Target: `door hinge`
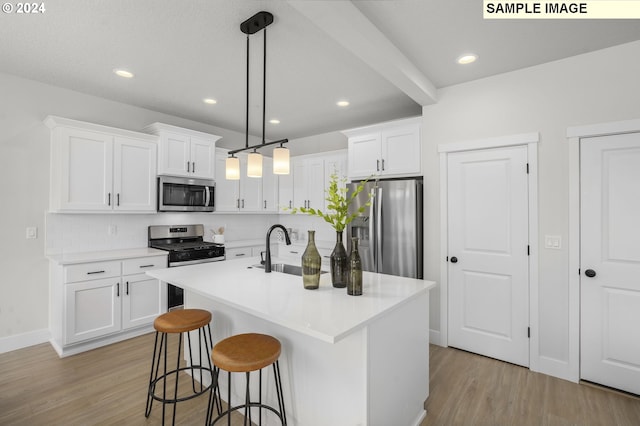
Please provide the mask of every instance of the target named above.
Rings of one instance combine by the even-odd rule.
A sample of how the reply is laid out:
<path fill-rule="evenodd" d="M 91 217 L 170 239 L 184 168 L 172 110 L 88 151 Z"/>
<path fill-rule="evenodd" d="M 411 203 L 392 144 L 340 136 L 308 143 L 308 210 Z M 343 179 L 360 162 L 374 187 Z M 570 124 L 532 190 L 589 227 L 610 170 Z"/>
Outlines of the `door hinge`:
<path fill-rule="evenodd" d="M 527 330 L 527 337 L 530 338 L 530 327 L 528 327 Z"/>
<path fill-rule="evenodd" d="M 527 245 L 527 255 L 530 256 L 530 245 Z"/>
<path fill-rule="evenodd" d="M 526 173 L 529 174 L 529 163 L 526 163 Z"/>

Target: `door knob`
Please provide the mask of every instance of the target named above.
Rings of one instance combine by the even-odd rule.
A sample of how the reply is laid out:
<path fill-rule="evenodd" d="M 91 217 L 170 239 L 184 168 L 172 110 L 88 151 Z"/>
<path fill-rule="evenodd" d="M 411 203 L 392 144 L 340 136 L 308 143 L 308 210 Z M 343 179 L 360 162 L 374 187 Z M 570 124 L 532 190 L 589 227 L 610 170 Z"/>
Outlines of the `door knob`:
<path fill-rule="evenodd" d="M 591 269 L 588 269 L 584 271 L 586 276 L 591 278 L 596 276 L 596 272 L 595 271 Z"/>
<path fill-rule="evenodd" d="M 453 256 L 453 258 L 452 256 L 450 260 L 451 262 L 452 263 L 457 263 L 458 261 L 457 257 Z"/>

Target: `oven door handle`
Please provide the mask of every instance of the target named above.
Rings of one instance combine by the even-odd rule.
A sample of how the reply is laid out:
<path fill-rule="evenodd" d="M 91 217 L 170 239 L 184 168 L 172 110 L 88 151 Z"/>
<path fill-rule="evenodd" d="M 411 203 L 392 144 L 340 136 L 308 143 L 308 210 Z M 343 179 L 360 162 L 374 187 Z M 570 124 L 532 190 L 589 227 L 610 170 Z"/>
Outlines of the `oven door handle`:
<path fill-rule="evenodd" d="M 209 206 L 210 200 L 210 191 L 208 186 L 205 186 L 204 190 L 205 192 L 205 201 L 204 206 L 207 207 Z"/>

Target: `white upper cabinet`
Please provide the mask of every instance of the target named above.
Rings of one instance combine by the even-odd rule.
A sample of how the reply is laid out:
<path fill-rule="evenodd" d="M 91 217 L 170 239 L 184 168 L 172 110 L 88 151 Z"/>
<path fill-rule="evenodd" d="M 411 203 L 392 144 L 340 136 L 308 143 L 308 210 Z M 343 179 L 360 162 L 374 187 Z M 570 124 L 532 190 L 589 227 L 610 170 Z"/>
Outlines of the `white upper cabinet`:
<path fill-rule="evenodd" d="M 279 205 L 281 213 L 290 213 L 290 209 L 296 207 L 305 207 L 326 210 L 326 191 L 329 187 L 330 177 L 334 172 L 340 177 L 346 177 L 347 151 L 332 151 L 332 152 L 299 156 L 292 158 L 291 175 L 279 175 Z"/>
<path fill-rule="evenodd" d="M 116 137 L 114 141 L 114 161 L 113 190 L 116 195 L 114 209 L 125 211 L 156 211 L 156 151 L 157 147 L 155 142 L 147 142 L 120 137 Z"/>
<path fill-rule="evenodd" d="M 273 174 L 273 160 L 268 157 L 264 157 L 263 160 L 262 194 L 262 211 L 269 212 L 278 212 L 279 190 L 279 180 L 280 176 Z"/>
<path fill-rule="evenodd" d="M 373 175 L 382 177 L 413 176 L 422 174 L 421 161 L 421 141 L 420 137 L 421 117 L 401 120 L 350 130 L 342 132 L 348 137 L 348 161 L 349 179 L 356 179 L 366 178 Z"/>
<path fill-rule="evenodd" d="M 310 156 L 302 156 L 293 159 L 293 207 L 302 207 L 318 209 L 324 209 L 324 161 L 322 157 Z"/>
<path fill-rule="evenodd" d="M 227 150 L 216 149 L 216 155 L 215 178 L 216 185 L 215 192 L 215 211 L 220 212 L 235 212 L 239 211 L 239 181 L 235 180 L 227 180 L 225 174 L 225 162 L 227 154 Z"/>
<path fill-rule="evenodd" d="M 294 182 L 293 175 L 294 169 L 292 165 L 289 175 L 282 175 L 278 176 L 278 209 L 280 213 L 290 213 L 290 209 L 294 207 L 293 203 L 294 191 Z"/>
<path fill-rule="evenodd" d="M 51 211 L 67 212 L 96 212 L 100 211 L 143 212 L 156 212 L 156 174 L 157 138 L 150 135 L 57 117 L 50 116 L 44 122 L 51 130 L 51 156 L 50 207 Z"/>
<path fill-rule="evenodd" d="M 210 179 L 215 179 L 215 144 L 222 137 L 214 135 L 195 131 L 161 123 L 153 123 L 145 128 L 145 130 L 159 137 L 158 174 L 176 176 Z"/>
<path fill-rule="evenodd" d="M 243 154 L 238 154 L 240 165 L 240 180 L 227 180 L 225 166 L 228 151 L 219 147 L 216 151 L 216 166 L 215 170 L 216 192 L 216 212 L 277 212 L 277 176 L 273 175 L 271 158 L 263 157 L 263 178 L 258 178 L 247 177 L 247 157 Z"/>

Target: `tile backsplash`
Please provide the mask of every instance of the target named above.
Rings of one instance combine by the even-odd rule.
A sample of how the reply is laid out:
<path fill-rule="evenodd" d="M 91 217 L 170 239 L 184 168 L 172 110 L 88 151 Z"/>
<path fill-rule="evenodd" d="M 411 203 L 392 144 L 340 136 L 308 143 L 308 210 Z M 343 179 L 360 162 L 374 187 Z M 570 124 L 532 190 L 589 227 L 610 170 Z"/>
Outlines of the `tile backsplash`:
<path fill-rule="evenodd" d="M 66 214 L 46 213 L 46 242 L 45 249 L 47 255 L 67 253 L 135 248 L 147 246 L 147 226 L 155 225 L 205 224 L 205 240 L 212 241 L 212 229 L 225 228 L 225 239 L 229 241 L 263 239 L 267 228 L 278 221 L 278 215 L 248 215 L 193 213 L 126 214 Z"/>

